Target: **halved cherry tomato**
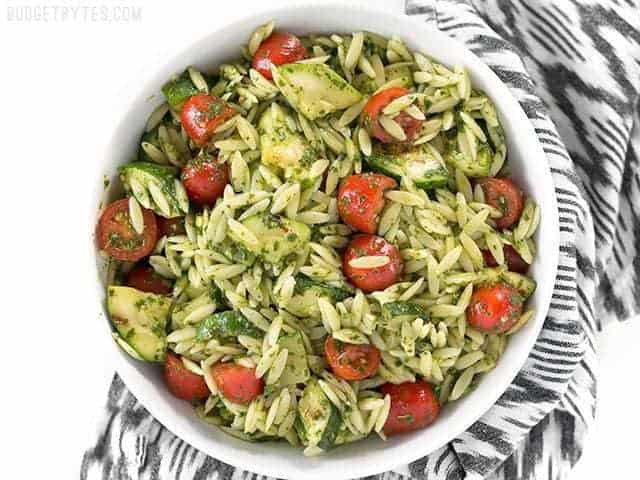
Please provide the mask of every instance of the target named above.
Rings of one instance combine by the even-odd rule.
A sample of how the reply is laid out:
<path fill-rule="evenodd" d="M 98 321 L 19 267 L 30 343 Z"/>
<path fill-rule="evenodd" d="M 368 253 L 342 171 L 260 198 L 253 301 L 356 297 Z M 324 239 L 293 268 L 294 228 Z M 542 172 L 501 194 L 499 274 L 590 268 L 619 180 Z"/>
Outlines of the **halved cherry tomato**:
<path fill-rule="evenodd" d="M 398 281 L 402 271 L 403 265 L 399 252 L 396 246 L 388 242 L 383 238 L 375 235 L 363 234 L 354 236 L 343 255 L 343 272 L 351 283 L 365 292 L 370 292 L 384 289 Z M 387 256 L 390 260 L 384 265 L 379 267 L 367 268 L 362 268 L 354 267 L 350 265 L 351 260 L 365 256 Z"/>
<path fill-rule="evenodd" d="M 135 262 L 147 256 L 152 252 L 157 240 L 157 231 L 156 218 L 151 210 L 142 208 L 144 227 L 142 234 L 138 234 L 131 223 L 129 215 L 129 200 L 125 198 L 116 201 L 108 205 L 100 217 L 96 231 L 96 236 L 98 247 L 112 257 L 118 260 Z"/>
<path fill-rule="evenodd" d="M 529 266 L 512 246 L 507 244 L 503 246 L 504 257 L 508 270 L 519 273 L 524 274 L 528 271 Z M 485 264 L 489 267 L 495 267 L 498 265 L 490 250 L 482 250 L 482 252 Z"/>
<path fill-rule="evenodd" d="M 181 399 L 193 402 L 193 401 L 202 400 L 208 397 L 210 392 L 202 376 L 196 374 L 186 369 L 181 359 L 181 357 L 171 352 L 167 352 L 164 369 L 164 377 L 169 390 L 175 396 Z"/>
<path fill-rule="evenodd" d="M 368 101 L 363 110 L 362 115 L 363 123 L 369 134 L 384 143 L 398 142 L 379 124 L 379 118 L 384 108 L 392 101 L 409 93 L 409 90 L 403 87 L 391 87 L 380 92 L 372 96 Z M 394 119 L 404 130 L 406 137 L 406 142 L 410 142 L 414 139 L 422 124 L 422 121 L 412 117 L 405 112 L 401 112 Z"/>
<path fill-rule="evenodd" d="M 466 311 L 467 322 L 473 327 L 484 332 L 491 333 L 502 333 L 510 329 L 518 320 L 522 314 L 523 304 L 523 298 L 517 290 L 510 286 L 504 283 L 498 283 L 494 285 L 482 287 L 475 289 L 472 296 Z"/>
<path fill-rule="evenodd" d="M 169 280 L 157 274 L 151 266 L 147 265 L 138 265 L 131 270 L 128 274 L 126 284 L 130 287 L 135 288 L 140 291 L 164 295 L 170 294 L 173 289 L 173 283 Z"/>
<path fill-rule="evenodd" d="M 284 32 L 273 32 L 270 36 L 261 43 L 254 55 L 252 63 L 253 68 L 262 74 L 266 79 L 272 79 L 271 65 L 277 66 L 302 60 L 306 55 L 306 50 L 299 38 L 290 33 Z"/>
<path fill-rule="evenodd" d="M 204 94 L 198 94 L 189 98 L 185 103 L 182 109 L 181 116 L 181 123 L 189 137 L 199 146 L 203 146 L 213 134 L 215 129 L 221 124 L 235 115 L 237 112 L 221 99 L 212 95 Z"/>
<path fill-rule="evenodd" d="M 430 385 L 422 380 L 414 383 L 404 383 L 397 385 L 388 383 L 381 386 L 382 394 L 390 394 L 391 406 L 384 428 L 384 434 L 391 435 L 407 432 L 425 427 L 433 423 L 439 414 L 440 408 L 439 402 Z"/>
<path fill-rule="evenodd" d="M 368 344 L 363 344 L 359 345 L 346 343 L 336 340 L 330 336 L 326 339 L 324 347 L 326 359 L 335 375 L 343 379 L 352 381 L 365 379 L 375 374 L 380 364 L 381 353 L 375 346 Z"/>
<path fill-rule="evenodd" d="M 523 194 L 512 180 L 504 178 L 487 178 L 479 181 L 484 191 L 486 203 L 501 211 L 504 215 L 500 218 L 495 220 L 496 226 L 501 229 L 507 229 L 516 223 L 520 219 L 524 204 Z"/>
<path fill-rule="evenodd" d="M 227 163 L 221 163 L 214 159 L 206 159 L 198 158 L 188 163 L 183 169 L 181 178 L 190 200 L 199 205 L 213 205 L 218 198 L 222 195 L 225 187 L 229 181 L 229 168 Z"/>
<path fill-rule="evenodd" d="M 258 379 L 255 375 L 255 368 L 249 368 L 233 363 L 218 363 L 212 367 L 211 372 L 217 387 L 227 399 L 234 403 L 243 404 L 249 403 L 260 395 L 264 389 L 264 382 L 262 378 Z"/>
<path fill-rule="evenodd" d="M 337 200 L 340 217 L 346 224 L 359 231 L 372 234 L 376 232 L 378 223 L 378 216 L 385 206 L 384 191 L 396 187 L 397 183 L 394 179 L 381 174 L 371 173 L 350 175 L 339 188 Z"/>
<path fill-rule="evenodd" d="M 184 222 L 184 217 L 166 218 L 160 216 L 156 216 L 156 220 L 158 229 L 158 237 L 167 236 L 171 236 L 182 235 L 186 233 Z"/>

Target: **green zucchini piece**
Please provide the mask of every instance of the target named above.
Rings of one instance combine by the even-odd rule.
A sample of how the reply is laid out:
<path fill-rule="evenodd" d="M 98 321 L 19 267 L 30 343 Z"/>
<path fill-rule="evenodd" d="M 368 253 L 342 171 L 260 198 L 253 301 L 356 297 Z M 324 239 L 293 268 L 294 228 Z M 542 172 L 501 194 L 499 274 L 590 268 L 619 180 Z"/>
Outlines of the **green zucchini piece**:
<path fill-rule="evenodd" d="M 398 316 L 413 316 L 422 318 L 426 320 L 428 318 L 428 314 L 424 308 L 420 305 L 415 303 L 409 302 L 391 302 L 383 304 L 383 314 L 391 317 Z"/>
<path fill-rule="evenodd" d="M 168 112 L 158 126 L 147 132 L 144 132 L 140 139 L 140 146 L 138 151 L 138 155 L 137 160 L 143 162 L 149 162 L 154 163 L 152 158 L 148 155 L 142 147 L 142 143 L 149 143 L 156 147 L 157 149 L 162 150 L 162 147 L 158 135 L 158 127 L 162 124 L 169 121 L 170 115 Z"/>
<path fill-rule="evenodd" d="M 299 272 L 295 277 L 296 283 L 295 288 L 295 292 L 300 293 L 312 289 L 320 290 L 330 298 L 337 302 L 342 301 L 352 295 L 351 291 L 341 288 L 335 287 L 313 279 Z"/>
<path fill-rule="evenodd" d="M 236 243 L 232 241 L 228 241 L 224 240 L 215 250 L 224 255 L 235 263 L 244 264 L 242 265 L 250 266 L 255 264 L 256 254 L 250 251 L 241 244 Z"/>
<path fill-rule="evenodd" d="M 143 292 L 133 288 L 120 286 L 109 286 L 107 293 L 107 309 L 112 323 L 120 337 L 126 343 L 143 359 L 150 362 L 163 362 L 166 354 L 166 327 L 172 300 L 166 296 Z"/>
<path fill-rule="evenodd" d="M 175 167 L 155 164 L 150 162 L 132 162 L 119 168 L 120 177 L 126 191 L 135 197 L 143 207 L 151 209 L 157 214 L 166 218 L 172 218 L 187 215 L 189 207 L 189 202 L 185 191 L 178 177 L 179 169 Z"/>
<path fill-rule="evenodd" d="M 267 213 L 261 213 L 246 219 L 241 223 L 258 238 L 259 244 L 257 248 L 242 238 L 237 238 L 230 231 L 229 235 L 232 239 L 241 244 L 250 251 L 261 256 L 266 261 L 270 263 L 277 263 L 290 254 L 299 250 L 310 240 L 311 230 L 307 225 L 287 218 L 271 215 Z"/>
<path fill-rule="evenodd" d="M 302 182 L 313 180 L 308 175 L 311 164 L 317 159 L 317 152 L 301 134 L 291 130 L 282 109 L 279 104 L 275 103 L 262 114 L 258 124 L 258 130 L 260 135 L 261 151 L 261 162 L 270 167 L 274 167 L 279 172 L 283 172 L 284 178 Z"/>
<path fill-rule="evenodd" d="M 192 96 L 202 92 L 199 91 L 193 83 L 187 70 L 179 75 L 175 76 L 165 83 L 161 89 L 169 105 L 175 110 L 179 111 L 184 103 Z M 212 83 L 203 73 L 203 76 L 209 85 L 210 88 Z"/>
<path fill-rule="evenodd" d="M 425 190 L 446 187 L 449 177 L 447 166 L 432 155 L 427 145 L 419 145 L 405 151 L 395 148 L 376 146 L 370 157 L 366 158 L 367 163 L 373 169 L 391 176 L 399 180 L 405 176 L 412 180 L 416 186 Z"/>
<path fill-rule="evenodd" d="M 287 310 L 298 316 L 307 317 L 312 317 L 319 316 L 320 312 L 317 303 L 318 298 L 324 297 L 331 300 L 333 303 L 342 301 L 354 294 L 348 290 L 332 286 L 315 280 L 303 274 L 299 273 L 295 278 L 296 283 L 293 297 L 287 306 Z"/>
<path fill-rule="evenodd" d="M 283 372 L 277 383 L 277 387 L 284 387 L 301 383 L 306 383 L 311 377 L 307 359 L 307 355 L 301 332 L 296 331 L 292 333 L 279 336 L 278 343 L 281 348 L 286 348 L 288 351 L 287 361 Z"/>
<path fill-rule="evenodd" d="M 313 380 L 307 384 L 304 390 L 298 406 L 298 412 L 299 422 L 297 422 L 298 432 L 302 440 L 309 446 L 317 446 L 323 450 L 327 451 L 334 447 L 336 438 L 342 422 L 339 411 L 326 396 L 316 380 Z"/>
<path fill-rule="evenodd" d="M 353 86 L 327 65 L 323 64 L 312 64 L 292 63 L 277 67 L 274 81 L 290 104 L 303 115 L 312 121 L 338 110 L 346 109 L 360 100 L 362 96 Z"/>
<path fill-rule="evenodd" d="M 191 300 L 185 302 L 175 306 L 171 314 L 171 324 L 172 330 L 183 328 L 185 325 L 184 320 L 193 312 L 199 308 L 212 303 L 215 309 L 221 309 L 221 307 L 225 306 L 224 297 L 221 291 L 216 287 L 205 287 L 204 291 Z"/>
<path fill-rule="evenodd" d="M 459 151 L 456 140 L 450 140 L 448 143 L 448 148 L 444 156 L 445 162 L 463 171 L 470 178 L 485 177 L 489 175 L 490 170 L 493 159 L 494 153 L 490 146 L 486 143 L 478 145 L 478 152 L 475 160 L 465 156 Z"/>
<path fill-rule="evenodd" d="M 229 310 L 229 311 L 215 313 L 202 320 L 196 329 L 196 340 L 200 342 L 208 341 L 215 337 L 218 338 L 234 338 L 240 335 L 244 335 L 256 338 L 260 338 L 264 333 L 256 327 L 243 315 L 236 311 Z"/>
<path fill-rule="evenodd" d="M 509 285 L 519 291 L 526 301 L 534 292 L 537 286 L 536 281 L 531 278 L 516 272 L 507 271 L 503 271 L 501 275 L 502 280 Z"/>
<path fill-rule="evenodd" d="M 199 92 L 198 90 L 192 82 L 187 72 L 185 71 L 180 75 L 173 78 L 163 85 L 162 89 L 161 89 L 170 106 L 175 110 L 179 110 L 183 103 L 191 97 Z"/>

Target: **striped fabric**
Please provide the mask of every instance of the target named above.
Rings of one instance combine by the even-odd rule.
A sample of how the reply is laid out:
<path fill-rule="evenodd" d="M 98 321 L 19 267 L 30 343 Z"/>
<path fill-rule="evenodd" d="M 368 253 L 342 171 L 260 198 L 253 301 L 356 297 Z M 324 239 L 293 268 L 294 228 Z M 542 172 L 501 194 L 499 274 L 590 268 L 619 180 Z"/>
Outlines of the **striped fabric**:
<path fill-rule="evenodd" d="M 560 264 L 551 306 L 540 337 L 523 369 L 495 406 L 467 431 L 444 448 L 397 471 L 377 475 L 371 480 L 422 479 L 562 479 L 580 456 L 584 435 L 593 421 L 596 395 L 596 335 L 605 323 L 626 319 L 640 312 L 640 158 L 640 4 L 633 0 L 483 0 L 406 0 L 406 13 L 437 27 L 463 43 L 483 59 L 511 89 L 535 127 L 551 168 L 558 200 L 561 237 Z M 171 434 L 149 415 L 116 376 L 110 391 L 106 414 L 96 442 L 84 455 L 81 474 L 82 479 L 243 479 L 260 477 L 231 467 L 201 453 Z"/>

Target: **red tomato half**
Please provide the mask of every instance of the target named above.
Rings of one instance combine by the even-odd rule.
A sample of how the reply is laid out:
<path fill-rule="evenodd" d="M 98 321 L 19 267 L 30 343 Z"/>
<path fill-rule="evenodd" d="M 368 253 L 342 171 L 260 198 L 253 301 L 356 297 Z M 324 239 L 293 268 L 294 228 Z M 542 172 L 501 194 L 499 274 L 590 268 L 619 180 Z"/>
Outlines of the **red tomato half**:
<path fill-rule="evenodd" d="M 494 284 L 496 285 L 482 287 L 475 289 L 466 312 L 467 322 L 473 327 L 484 332 L 491 333 L 502 333 L 510 329 L 518 320 L 522 314 L 523 302 L 523 298 L 517 290 L 507 284 L 501 283 Z"/>
<path fill-rule="evenodd" d="M 182 109 L 181 116 L 181 122 L 186 132 L 196 145 L 201 146 L 205 145 L 218 126 L 236 114 L 236 111 L 232 108 L 224 101 L 214 96 L 205 94 L 198 94 L 189 98 L 185 103 Z"/>
<path fill-rule="evenodd" d="M 372 96 L 364 107 L 362 114 L 363 123 L 369 134 L 384 143 L 398 142 L 379 124 L 379 118 L 384 108 L 392 101 L 409 93 L 409 90 L 403 87 L 391 87 L 380 92 Z M 405 141 L 410 142 L 415 138 L 422 124 L 421 120 L 415 119 L 405 112 L 401 112 L 394 119 L 403 129 L 407 138 Z"/>
<path fill-rule="evenodd" d="M 500 218 L 495 220 L 496 226 L 501 229 L 508 229 L 520 219 L 524 204 L 523 194 L 512 180 L 504 178 L 487 178 L 479 181 L 484 191 L 486 203 L 501 211 L 504 215 Z"/>
<path fill-rule="evenodd" d="M 525 274 L 528 270 L 529 266 L 511 245 L 504 245 L 503 250 L 506 264 L 509 270 L 518 273 Z M 492 254 L 489 250 L 482 250 L 483 257 L 487 267 L 494 267 L 498 266 L 497 262 Z"/>
<path fill-rule="evenodd" d="M 167 236 L 171 236 L 182 235 L 186 233 L 184 222 L 184 217 L 167 218 L 159 216 L 156 216 L 156 220 L 158 229 L 158 237 Z"/>
<path fill-rule="evenodd" d="M 258 379 L 255 375 L 255 368 L 247 368 L 237 364 L 231 363 L 218 363 L 212 367 L 211 373 L 217 386 L 224 396 L 233 403 L 244 404 L 249 403 L 260 395 L 264 389 L 264 382 L 262 378 Z"/>
<path fill-rule="evenodd" d="M 391 435 L 406 432 L 426 427 L 435 421 L 439 413 L 440 408 L 438 400 L 429 384 L 422 381 L 412 383 L 405 383 L 397 385 L 386 383 L 381 388 L 382 394 L 390 394 L 391 406 L 384 428 L 384 434 Z"/>
<path fill-rule="evenodd" d="M 151 210 L 142 208 L 144 227 L 142 234 L 138 234 L 131 223 L 129 215 L 129 200 L 125 198 L 116 201 L 108 205 L 100 217 L 96 231 L 96 236 L 98 247 L 112 257 L 118 260 L 135 262 L 147 256 L 152 252 L 157 240 L 157 231 L 156 218 Z"/>
<path fill-rule="evenodd" d="M 396 187 L 397 183 L 394 179 L 381 174 L 367 173 L 363 174 L 352 175 L 345 180 L 339 188 L 337 200 L 340 217 L 346 224 L 359 231 L 372 234 L 376 232 L 378 223 L 378 216 L 385 206 L 384 191 Z"/>
<path fill-rule="evenodd" d="M 273 32 L 269 37 L 262 42 L 253 57 L 252 66 L 267 79 L 272 79 L 271 66 L 273 65 L 277 66 L 302 60 L 306 54 L 306 50 L 299 38 L 290 33 L 284 32 Z"/>
<path fill-rule="evenodd" d="M 403 264 L 398 250 L 396 246 L 388 242 L 383 238 L 378 236 L 366 234 L 361 234 L 353 237 L 344 254 L 343 259 L 343 272 L 351 283 L 365 292 L 370 292 L 387 288 L 398 281 L 403 268 Z M 379 267 L 369 268 L 364 268 L 352 267 L 350 264 L 351 260 L 366 256 L 385 256 L 389 257 L 389 262 L 385 265 Z"/>
<path fill-rule="evenodd" d="M 343 379 L 352 381 L 365 379 L 375 374 L 379 366 L 381 357 L 380 352 L 375 346 L 368 344 L 357 345 L 345 343 L 334 339 L 330 336 L 326 339 L 324 348 L 326 359 L 335 375 Z"/>
<path fill-rule="evenodd" d="M 128 286 L 144 292 L 166 295 L 170 294 L 173 289 L 173 283 L 169 280 L 157 274 L 151 266 L 147 265 L 140 265 L 133 268 L 128 274 L 126 283 Z"/>
<path fill-rule="evenodd" d="M 221 163 L 214 159 L 204 160 L 199 158 L 190 162 L 183 168 L 181 178 L 190 200 L 199 205 L 213 205 L 218 198 L 222 195 L 225 187 L 229 181 L 229 168 L 227 163 Z"/>
<path fill-rule="evenodd" d="M 180 357 L 172 352 L 167 352 L 164 370 L 164 375 L 168 388 L 173 395 L 181 399 L 193 402 L 193 401 L 202 400 L 208 397 L 210 392 L 202 376 L 196 374 L 186 369 Z"/>

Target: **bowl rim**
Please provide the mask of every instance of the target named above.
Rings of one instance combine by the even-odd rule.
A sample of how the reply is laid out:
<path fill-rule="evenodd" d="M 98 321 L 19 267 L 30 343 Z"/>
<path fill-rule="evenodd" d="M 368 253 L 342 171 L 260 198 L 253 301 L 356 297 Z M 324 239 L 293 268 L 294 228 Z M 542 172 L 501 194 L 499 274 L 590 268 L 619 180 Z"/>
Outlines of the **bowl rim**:
<path fill-rule="evenodd" d="M 326 478 L 330 469 L 335 480 L 377 474 L 414 461 L 436 450 L 460 435 L 490 409 L 510 385 L 525 363 L 539 334 L 550 303 L 558 262 L 557 254 L 553 256 L 545 271 L 538 273 L 551 281 L 546 282 L 544 291 L 536 293 L 542 297 L 536 310 L 535 325 L 528 325 L 529 331 L 526 346 L 517 357 L 517 368 L 512 368 L 509 374 L 500 380 L 500 385 L 490 397 L 481 402 L 486 408 L 476 408 L 473 415 L 469 415 L 454 427 L 448 437 L 430 445 L 427 451 L 407 447 L 404 452 L 394 448 L 393 455 L 382 455 L 383 460 L 359 462 L 357 454 L 351 456 L 352 467 L 344 469 L 344 462 L 340 464 L 341 471 L 326 468 L 315 471 L 283 471 L 284 465 L 277 465 L 273 462 L 262 463 L 254 456 L 233 447 L 232 437 L 224 437 L 228 444 L 219 448 L 215 439 L 208 444 L 182 422 L 175 420 L 179 415 L 166 413 L 150 396 L 143 376 L 110 337 L 110 327 L 104 304 L 104 289 L 98 269 L 97 282 L 99 313 L 104 328 L 109 334 L 102 335 L 111 345 L 108 349 L 116 370 L 132 393 L 155 419 L 178 437 L 204 453 L 224 462 L 243 469 L 248 464 L 252 472 L 282 478 Z M 523 137 L 528 137 L 533 151 L 531 156 L 545 160 L 542 180 L 553 186 L 551 171 L 541 145 L 530 121 L 522 108 L 509 89 L 482 60 L 461 43 L 438 29 L 405 15 L 390 13 L 379 8 L 356 4 L 348 5 L 337 2 L 320 2 L 313 1 L 302 4 L 265 8 L 246 16 L 238 16 L 196 37 L 185 46 L 161 61 L 163 68 L 185 56 L 205 40 L 223 32 L 238 28 L 243 24 L 250 24 L 253 28 L 268 20 L 302 8 L 332 15 L 339 11 L 345 15 L 363 13 L 375 16 L 382 16 L 418 29 L 423 33 L 445 40 L 465 58 L 464 65 L 473 69 L 476 74 L 480 74 L 499 91 L 501 96 L 499 100 L 494 99 L 495 104 L 511 111 L 529 126 Z M 128 86 L 111 106 L 117 120 L 101 153 L 95 180 L 94 201 L 97 206 L 106 197 L 102 184 L 105 170 L 121 163 L 123 159 L 114 160 L 110 152 L 116 139 L 116 134 L 126 122 L 126 117 L 134 108 L 134 100 L 139 98 L 161 69 L 155 61 L 150 67 L 130 80 Z M 551 187 L 552 196 L 547 200 L 546 219 L 550 229 L 545 240 L 549 250 L 557 253 L 559 245 L 559 230 L 555 190 Z M 91 209 L 90 226 L 90 245 L 92 257 L 96 257 L 94 227 L 99 211 Z M 212 445 L 217 446 L 213 453 Z"/>

